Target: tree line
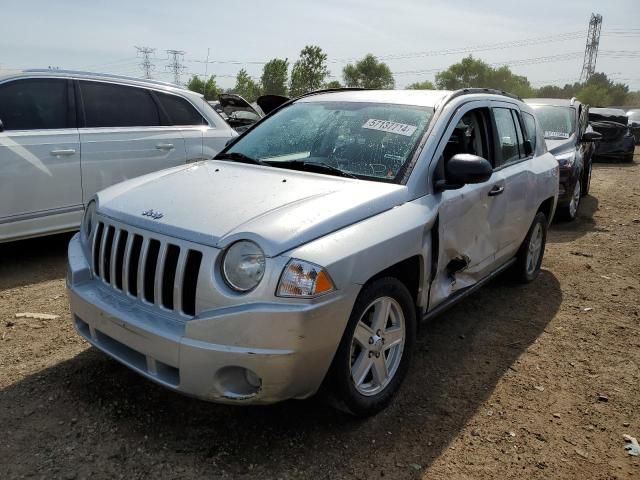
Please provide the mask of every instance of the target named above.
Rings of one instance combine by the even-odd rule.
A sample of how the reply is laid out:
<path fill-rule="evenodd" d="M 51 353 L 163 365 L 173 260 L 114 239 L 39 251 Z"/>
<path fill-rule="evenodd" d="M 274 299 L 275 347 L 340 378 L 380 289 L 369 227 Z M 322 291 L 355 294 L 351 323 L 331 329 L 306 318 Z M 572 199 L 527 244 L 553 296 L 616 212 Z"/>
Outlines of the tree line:
<path fill-rule="evenodd" d="M 395 89 L 395 81 L 389 66 L 372 54 L 367 54 L 362 59 L 346 65 L 342 71 L 343 82 L 331 80 L 326 55 L 319 46 L 306 46 L 302 50 L 298 59 L 293 64 L 289 76 L 289 59 L 274 58 L 265 64 L 260 78 L 257 82 L 243 68 L 237 73 L 235 87 L 225 90 L 219 88 L 214 74 L 204 80 L 194 74 L 186 86 L 191 90 L 204 94 L 207 100 L 216 100 L 221 93 L 235 93 L 252 102 L 260 95 L 271 94 L 293 97 L 322 88 L 359 87 L 374 89 Z M 508 66 L 494 67 L 470 55 L 435 75 L 435 82 L 427 81 L 412 83 L 407 89 L 438 89 L 453 90 L 462 88 L 481 87 L 498 89 L 526 98 L 566 98 L 577 97 L 581 102 L 596 106 L 609 106 L 640 105 L 640 91 L 630 92 L 628 85 L 609 79 L 605 73 L 594 73 L 587 82 L 567 84 L 562 87 L 551 85 L 534 88 L 526 77 L 514 74 Z"/>

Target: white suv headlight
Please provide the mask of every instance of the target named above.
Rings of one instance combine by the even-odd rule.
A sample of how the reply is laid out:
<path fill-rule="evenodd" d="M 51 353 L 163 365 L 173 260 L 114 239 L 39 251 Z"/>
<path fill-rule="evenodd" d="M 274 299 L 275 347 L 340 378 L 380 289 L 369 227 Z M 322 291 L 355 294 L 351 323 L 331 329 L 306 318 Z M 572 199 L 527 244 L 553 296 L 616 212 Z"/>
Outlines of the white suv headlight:
<path fill-rule="evenodd" d="M 240 292 L 247 292 L 254 289 L 260 282 L 263 277 L 265 269 L 265 256 L 263 251 L 258 245 L 251 241 L 241 240 L 231 245 L 225 253 L 222 263 L 222 276 L 226 283 L 234 290 Z"/>
<path fill-rule="evenodd" d="M 82 240 L 86 243 L 89 239 L 95 226 L 96 201 L 92 200 L 88 204 L 84 214 L 81 226 L 81 236 Z"/>
<path fill-rule="evenodd" d="M 282 297 L 289 297 L 312 298 L 335 290 L 335 286 L 329 275 L 324 268 L 314 264 L 300 260 L 292 259 L 286 265 L 279 282 L 276 295 Z"/>

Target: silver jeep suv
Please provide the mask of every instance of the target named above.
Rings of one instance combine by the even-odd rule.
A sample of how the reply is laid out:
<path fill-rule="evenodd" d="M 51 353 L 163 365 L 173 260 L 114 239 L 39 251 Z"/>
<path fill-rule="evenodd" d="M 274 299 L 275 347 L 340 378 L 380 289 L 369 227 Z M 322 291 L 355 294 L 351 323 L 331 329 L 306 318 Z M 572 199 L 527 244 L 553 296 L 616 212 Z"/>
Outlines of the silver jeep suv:
<path fill-rule="evenodd" d="M 345 409 L 357 415 L 370 415 L 385 407 L 399 387 L 409 366 L 418 321 L 436 315 L 510 266 L 518 279 L 528 283 L 538 275 L 544 251 L 547 227 L 555 209 L 558 191 L 558 163 L 548 151 L 532 109 L 514 96 L 481 88 L 458 91 L 376 91 L 356 90 L 316 92 L 287 103 L 229 144 L 215 159 L 143 176 L 98 192 L 86 211 L 81 232 L 70 242 L 68 287 L 75 328 L 88 342 L 148 378 L 171 389 L 207 400 L 236 404 L 262 404 L 314 395 L 321 386 Z"/>

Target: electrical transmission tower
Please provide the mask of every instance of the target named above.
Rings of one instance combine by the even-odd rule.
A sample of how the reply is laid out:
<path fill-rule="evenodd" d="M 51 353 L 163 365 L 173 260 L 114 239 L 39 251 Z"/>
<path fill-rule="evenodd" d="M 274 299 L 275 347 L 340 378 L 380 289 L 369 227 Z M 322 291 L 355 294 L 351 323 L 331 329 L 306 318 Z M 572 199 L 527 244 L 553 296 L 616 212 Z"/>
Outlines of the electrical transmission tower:
<path fill-rule="evenodd" d="M 180 62 L 185 53 L 184 51 L 174 50 L 168 50 L 166 51 L 170 58 L 171 62 L 166 68 L 173 74 L 174 78 L 174 82 L 176 85 L 180 85 L 180 74 L 184 71 L 186 67 L 182 64 Z"/>
<path fill-rule="evenodd" d="M 149 79 L 151 78 L 151 73 L 155 68 L 149 56 L 155 52 L 155 48 L 134 46 L 137 50 L 138 54 L 142 56 L 142 62 L 139 64 L 142 69 L 144 73 L 144 78 Z"/>
<path fill-rule="evenodd" d="M 592 13 L 590 19 L 586 44 L 582 69 L 580 77 L 580 82 L 586 82 L 595 71 L 601 28 L 603 19 L 602 15 Z"/>

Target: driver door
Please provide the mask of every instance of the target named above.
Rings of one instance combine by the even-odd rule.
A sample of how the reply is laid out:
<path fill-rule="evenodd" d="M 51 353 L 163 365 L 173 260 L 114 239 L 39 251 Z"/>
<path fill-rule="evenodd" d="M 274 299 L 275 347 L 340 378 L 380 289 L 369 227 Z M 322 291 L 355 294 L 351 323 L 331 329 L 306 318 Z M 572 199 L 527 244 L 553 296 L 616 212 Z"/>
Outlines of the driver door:
<path fill-rule="evenodd" d="M 429 311 L 453 294 L 475 284 L 496 269 L 496 253 L 499 248 L 499 233 L 506 216 L 506 203 L 500 199 L 506 181 L 499 172 L 495 172 L 488 181 L 478 184 L 469 184 L 455 190 L 445 190 L 435 194 L 439 198 L 438 231 L 438 260 L 434 280 L 430 285 Z M 480 156 L 488 160 L 495 168 L 497 164 L 494 136 L 489 102 L 472 102 L 459 109 L 451 120 L 434 155 L 438 160 L 435 176 L 444 178 L 444 165 L 455 154 L 466 153 Z"/>

